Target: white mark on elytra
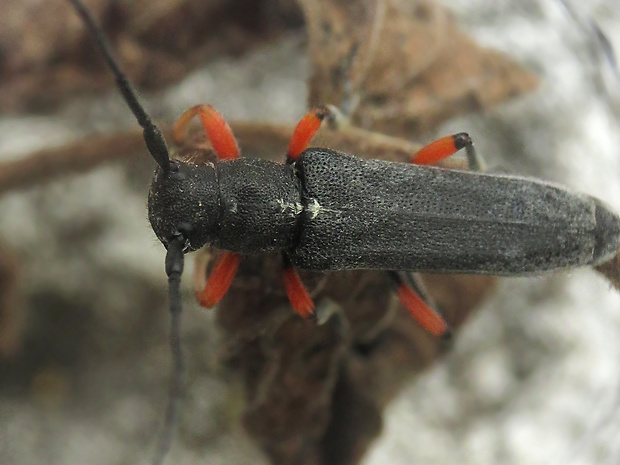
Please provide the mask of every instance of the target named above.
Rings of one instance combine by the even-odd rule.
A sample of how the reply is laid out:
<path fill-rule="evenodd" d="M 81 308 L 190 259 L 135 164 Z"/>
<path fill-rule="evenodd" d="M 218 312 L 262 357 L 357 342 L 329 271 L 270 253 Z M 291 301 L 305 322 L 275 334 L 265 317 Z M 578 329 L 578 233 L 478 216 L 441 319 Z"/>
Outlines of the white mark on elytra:
<path fill-rule="evenodd" d="M 312 203 L 308 203 L 307 210 L 310 214 L 310 219 L 312 220 L 316 218 L 320 212 L 322 208 L 321 206 L 316 199 L 312 199 Z"/>

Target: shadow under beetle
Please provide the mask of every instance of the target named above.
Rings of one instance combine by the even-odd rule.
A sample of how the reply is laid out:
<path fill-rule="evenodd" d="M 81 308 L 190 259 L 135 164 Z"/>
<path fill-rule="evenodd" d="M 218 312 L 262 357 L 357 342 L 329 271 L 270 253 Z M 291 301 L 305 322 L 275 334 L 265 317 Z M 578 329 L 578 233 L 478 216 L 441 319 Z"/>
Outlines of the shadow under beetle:
<path fill-rule="evenodd" d="M 165 266 L 169 281 L 170 310 L 172 318 L 171 339 L 174 369 L 165 426 L 155 463 L 162 462 L 170 445 L 180 391 L 182 359 L 179 331 L 181 309 L 180 283 L 185 254 L 209 244 L 226 252 L 218 259 L 198 300 L 204 307 L 213 307 L 226 293 L 236 273 L 242 255 L 278 252 L 282 254 L 284 287 L 295 311 L 304 318 L 314 317 L 314 305 L 295 269 L 324 270 L 373 269 L 388 271 L 395 282 L 401 302 L 423 327 L 438 337 L 450 334 L 446 322 L 415 290 L 416 282 L 403 272 L 466 273 L 516 276 L 575 266 L 600 264 L 614 257 L 620 246 L 620 218 L 599 200 L 543 181 L 524 177 L 426 167 L 465 147 L 471 167 L 478 166 L 471 138 L 463 133 L 439 139 L 412 156 L 411 164 L 364 159 L 325 148 L 306 148 L 329 111 L 325 106 L 310 111 L 295 128 L 284 164 L 258 159 L 242 158 L 233 134 L 224 119 L 209 105 L 197 105 L 183 114 L 172 129 L 175 142 L 182 142 L 188 123 L 198 115 L 219 160 L 215 163 L 195 164 L 170 158 L 165 140 L 139 102 L 136 93 L 114 59 L 108 42 L 80 0 L 70 0 L 88 27 L 117 82 L 118 88 L 144 131 L 145 144 L 158 165 L 149 194 L 148 207 L 150 225 L 167 250 Z"/>

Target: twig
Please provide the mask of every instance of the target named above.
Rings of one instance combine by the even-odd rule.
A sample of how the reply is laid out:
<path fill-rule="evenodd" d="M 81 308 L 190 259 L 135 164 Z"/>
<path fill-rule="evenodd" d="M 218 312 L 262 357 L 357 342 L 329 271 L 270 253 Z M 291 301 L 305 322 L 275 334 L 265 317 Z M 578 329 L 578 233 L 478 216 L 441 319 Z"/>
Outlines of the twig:
<path fill-rule="evenodd" d="M 141 130 L 131 130 L 112 134 L 90 136 L 64 146 L 41 150 L 14 161 L 0 163 L 0 194 L 19 189 L 26 189 L 70 174 L 86 172 L 102 164 L 114 161 L 129 159 L 137 155 L 146 156 Z M 394 161 L 405 161 L 421 147 L 406 140 L 355 128 L 349 127 L 338 131 L 326 129 L 320 132 L 316 144 L 368 157 Z M 276 158 L 284 154 L 289 139 L 294 126 L 248 122 L 232 122 L 231 126 L 243 149 L 252 155 L 267 158 Z M 463 166 L 457 161 L 449 160 L 443 166 L 456 167 Z M 167 139 L 171 139 L 171 127 L 161 127 Z"/>
<path fill-rule="evenodd" d="M 0 165 L 0 194 L 19 189 L 29 188 L 69 174 L 86 172 L 102 164 L 113 161 L 126 159 L 138 153 L 146 151 L 140 130 L 113 134 L 90 136 L 76 142 L 59 147 L 41 150 L 14 161 L 5 162 Z"/>

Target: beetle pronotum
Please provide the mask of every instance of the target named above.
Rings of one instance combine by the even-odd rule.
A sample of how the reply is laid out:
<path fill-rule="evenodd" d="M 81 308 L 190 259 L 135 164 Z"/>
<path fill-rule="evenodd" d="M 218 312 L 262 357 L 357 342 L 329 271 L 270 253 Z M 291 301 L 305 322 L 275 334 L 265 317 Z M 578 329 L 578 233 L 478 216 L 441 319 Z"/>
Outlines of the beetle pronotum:
<path fill-rule="evenodd" d="M 207 105 L 197 105 L 183 114 L 174 127 L 174 141 L 182 141 L 188 121 L 198 115 L 218 157 L 217 163 L 196 164 L 171 158 L 164 138 L 140 104 L 136 94 L 113 57 L 107 41 L 79 0 L 70 0 L 92 33 L 127 103 L 142 128 L 148 150 L 159 165 L 149 193 L 149 219 L 155 233 L 167 249 L 165 269 L 168 276 L 172 321 L 171 342 L 175 366 L 164 432 L 155 463 L 162 462 L 169 447 L 176 412 L 175 401 L 179 396 L 182 359 L 179 331 L 181 309 L 180 284 L 185 254 L 209 244 L 226 251 L 217 262 L 199 299 L 204 307 L 214 307 L 230 286 L 242 255 L 276 252 L 282 253 L 284 285 L 294 310 L 306 319 L 313 316 L 313 303 L 294 269 L 321 270 L 373 269 L 389 271 L 397 285 L 401 302 L 426 329 L 438 336 L 449 334 L 446 323 L 412 288 L 399 272 L 472 273 L 515 276 L 574 266 L 598 264 L 614 257 L 620 245 L 620 218 L 599 200 L 533 178 L 448 170 L 427 166 L 465 147 L 471 163 L 476 158 L 470 138 L 463 133 L 443 138 L 422 149 L 409 164 L 364 159 L 325 148 L 308 148 L 311 139 L 329 112 L 324 106 L 310 111 L 295 128 L 284 165 L 257 159 L 241 158 L 233 133 L 217 111 Z"/>

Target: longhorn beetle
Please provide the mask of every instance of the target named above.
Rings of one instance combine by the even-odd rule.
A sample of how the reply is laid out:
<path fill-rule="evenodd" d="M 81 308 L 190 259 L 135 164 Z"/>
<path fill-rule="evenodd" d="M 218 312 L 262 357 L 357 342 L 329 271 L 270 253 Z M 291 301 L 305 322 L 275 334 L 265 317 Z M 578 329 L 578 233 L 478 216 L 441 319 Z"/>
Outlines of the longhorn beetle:
<path fill-rule="evenodd" d="M 70 0 L 93 36 L 125 100 L 142 128 L 147 148 L 158 165 L 148 198 L 148 215 L 153 230 L 167 250 L 165 268 L 168 277 L 171 324 L 171 344 L 174 366 L 165 423 L 155 463 L 162 463 L 170 445 L 181 381 L 182 357 L 179 330 L 182 307 L 180 289 L 185 254 L 209 244 L 225 251 L 216 263 L 199 298 L 202 307 L 214 307 L 225 294 L 234 278 L 242 255 L 278 252 L 282 255 L 284 285 L 293 309 L 303 318 L 313 318 L 314 305 L 295 269 L 322 271 L 358 269 L 387 270 L 396 283 L 401 303 L 423 327 L 436 336 L 447 336 L 450 330 L 441 316 L 414 291 L 415 282 L 398 272 L 474 273 L 511 276 L 533 274 L 566 267 L 598 264 L 614 257 L 620 245 L 620 218 L 598 200 L 537 179 L 466 171 L 455 171 L 426 166 L 465 148 L 471 166 L 475 167 L 477 159 L 471 139 L 465 132 L 437 140 L 416 153 L 409 164 L 364 159 L 325 148 L 306 148 L 329 112 L 326 107 L 315 108 L 302 118 L 293 133 L 284 164 L 242 157 L 230 127 L 210 105 L 198 105 L 185 112 L 173 126 L 173 141 L 182 142 L 188 123 L 198 115 L 219 161 L 199 165 L 170 158 L 165 140 L 139 102 L 137 95 L 115 60 L 109 44 L 80 0 Z"/>

